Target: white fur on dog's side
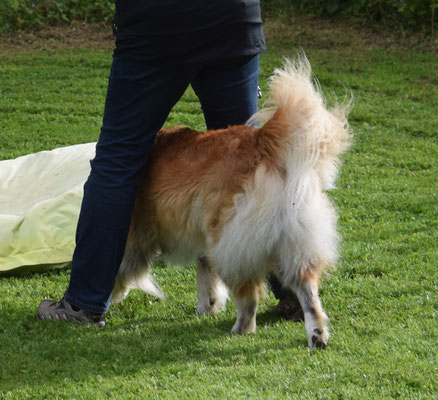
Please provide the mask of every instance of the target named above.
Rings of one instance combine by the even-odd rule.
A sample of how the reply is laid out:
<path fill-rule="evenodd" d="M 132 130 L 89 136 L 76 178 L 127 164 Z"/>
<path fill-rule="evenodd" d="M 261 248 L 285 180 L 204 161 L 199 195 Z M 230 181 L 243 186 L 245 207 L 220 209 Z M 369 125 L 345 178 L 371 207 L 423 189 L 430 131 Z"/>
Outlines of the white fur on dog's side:
<path fill-rule="evenodd" d="M 226 226 L 218 244 L 208 254 L 220 264 L 221 268 L 231 281 L 243 276 L 252 277 L 265 275 L 273 252 L 278 254 L 281 261 L 281 273 L 286 284 L 296 279 L 300 268 L 310 264 L 316 265 L 322 262 L 328 266 L 336 263 L 339 238 L 336 228 L 336 214 L 323 190 L 333 188 L 338 173 L 339 155 L 346 151 L 350 144 L 346 117 L 349 105 L 328 111 L 318 85 L 314 85 L 311 78 L 311 67 L 306 57 L 302 56 L 294 62 L 286 60 L 283 69 L 276 69 L 270 81 L 270 95 L 265 108 L 258 112 L 248 122 L 249 126 L 255 121 L 269 121 L 279 108 L 286 110 L 290 134 L 284 138 L 287 144 L 282 155 L 287 177 L 285 183 L 279 176 L 268 171 L 262 165 L 257 169 L 253 185 L 237 197 L 234 217 Z M 247 226 L 257 226 L 257 230 L 249 230 Z"/>

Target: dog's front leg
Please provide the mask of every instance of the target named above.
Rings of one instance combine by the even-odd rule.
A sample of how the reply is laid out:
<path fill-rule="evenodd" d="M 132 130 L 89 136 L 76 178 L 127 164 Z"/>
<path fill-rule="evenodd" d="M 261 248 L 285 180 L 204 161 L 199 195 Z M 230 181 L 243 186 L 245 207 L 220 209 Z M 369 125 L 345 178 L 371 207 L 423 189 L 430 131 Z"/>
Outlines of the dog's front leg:
<path fill-rule="evenodd" d="M 216 272 L 211 266 L 207 258 L 205 257 L 201 257 L 196 260 L 197 276 L 197 287 L 198 301 L 197 312 L 199 316 L 206 313 L 215 314 L 225 310 L 228 295 L 228 291 Z"/>
<path fill-rule="evenodd" d="M 260 285 L 253 283 L 247 283 L 239 288 L 238 290 L 233 291 L 233 293 L 237 309 L 237 319 L 232 329 L 232 333 L 248 334 L 256 332 L 256 315 L 258 307 L 259 297 Z"/>
<path fill-rule="evenodd" d="M 294 285 L 294 289 L 304 312 L 305 323 L 305 327 L 308 339 L 308 344 L 311 349 L 318 348 L 324 349 L 326 347 L 329 336 L 328 326 L 327 325 L 329 319 L 322 308 L 318 293 L 318 274 L 311 271 L 311 269 L 306 269 L 301 275 L 299 282 Z"/>

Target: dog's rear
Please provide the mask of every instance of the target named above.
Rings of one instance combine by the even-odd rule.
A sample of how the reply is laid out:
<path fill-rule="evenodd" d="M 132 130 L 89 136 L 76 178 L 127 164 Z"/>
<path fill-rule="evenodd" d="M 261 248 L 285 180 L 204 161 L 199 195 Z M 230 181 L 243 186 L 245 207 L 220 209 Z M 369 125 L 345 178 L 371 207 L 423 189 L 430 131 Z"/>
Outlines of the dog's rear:
<path fill-rule="evenodd" d="M 272 271 L 285 286 L 295 291 L 304 310 L 307 335 L 310 347 L 324 347 L 328 337 L 327 318 L 321 307 L 318 295 L 318 280 L 322 270 L 336 261 L 338 237 L 336 230 L 336 215 L 323 191 L 334 186 L 340 154 L 348 148 L 349 138 L 346 120 L 346 107 L 328 111 L 319 90 L 312 84 L 309 62 L 303 58 L 294 63 L 287 62 L 282 70 L 275 70 L 270 87 L 270 107 L 256 114 L 251 121 L 267 121 L 262 127 L 236 126 L 224 130 L 199 133 L 186 128 L 163 131 L 158 137 L 154 156 L 139 191 L 124 259 L 122 263 L 113 296 L 114 301 L 120 300 L 132 288 L 139 288 L 155 295 L 160 295 L 149 275 L 149 264 L 158 253 L 174 261 L 185 263 L 198 257 L 198 313 L 219 311 L 225 306 L 226 294 L 222 282 L 233 292 L 239 315 L 232 331 L 241 333 L 254 333 L 259 290 L 266 275 Z"/>

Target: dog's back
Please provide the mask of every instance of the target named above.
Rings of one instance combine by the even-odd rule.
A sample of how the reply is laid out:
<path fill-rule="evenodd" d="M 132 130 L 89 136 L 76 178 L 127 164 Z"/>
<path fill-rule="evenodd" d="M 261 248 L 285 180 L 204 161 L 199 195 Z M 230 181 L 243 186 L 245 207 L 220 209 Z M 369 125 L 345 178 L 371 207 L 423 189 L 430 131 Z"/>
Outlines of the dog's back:
<path fill-rule="evenodd" d="M 182 263 L 189 261 L 184 255 L 188 252 L 192 254 L 191 258 L 204 254 L 221 238 L 224 228 L 234 218 L 243 204 L 255 190 L 259 190 L 258 207 L 266 211 L 273 206 L 265 204 L 273 190 L 261 190 L 258 186 L 262 183 L 269 188 L 270 183 L 264 180 L 264 174 L 268 173 L 279 178 L 281 173 L 277 161 L 263 143 L 263 132 L 259 129 L 246 126 L 234 126 L 227 129 L 200 133 L 184 128 L 176 130 L 164 130 L 157 138 L 155 155 L 144 179 L 145 187 L 139 192 L 136 213 L 141 209 L 142 215 L 153 216 L 157 239 L 163 253 Z M 142 220 L 134 216 L 132 223 L 136 224 Z M 247 224 L 257 222 L 248 219 Z"/>

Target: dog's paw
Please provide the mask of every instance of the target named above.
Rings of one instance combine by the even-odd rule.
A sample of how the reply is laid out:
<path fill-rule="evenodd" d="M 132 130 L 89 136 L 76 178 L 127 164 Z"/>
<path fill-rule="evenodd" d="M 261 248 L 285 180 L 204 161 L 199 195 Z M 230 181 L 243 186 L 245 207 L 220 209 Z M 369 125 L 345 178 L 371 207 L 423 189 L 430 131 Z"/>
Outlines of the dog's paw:
<path fill-rule="evenodd" d="M 210 301 L 210 314 L 217 314 L 222 312 L 225 311 L 226 307 L 227 297 L 221 297 L 217 299 L 215 299 Z"/>
<path fill-rule="evenodd" d="M 211 299 L 207 302 L 199 302 L 197 308 L 197 313 L 198 315 L 209 314 L 213 314 L 211 315 L 217 314 L 224 311 L 226 307 L 226 303 L 227 299 L 226 298 L 222 299 L 223 298 L 219 299 Z"/>
<path fill-rule="evenodd" d="M 244 324 L 240 321 L 236 321 L 231 331 L 231 333 L 244 334 L 255 334 L 256 332 L 256 326 L 255 321 Z"/>
<path fill-rule="evenodd" d="M 126 290 L 121 290 L 113 291 L 112 295 L 111 296 L 111 303 L 118 303 L 122 301 L 127 297 L 129 293 L 129 289 L 124 289 Z"/>
<path fill-rule="evenodd" d="M 234 325 L 231 331 L 231 333 L 236 334 L 242 334 L 240 335 L 249 334 L 255 334 L 256 332 L 255 326 L 253 329 L 246 329 L 242 327 Z"/>
<path fill-rule="evenodd" d="M 111 303 L 113 304 L 122 302 L 127 296 L 115 296 L 111 298 Z"/>
<path fill-rule="evenodd" d="M 210 311 L 210 305 L 204 302 L 203 303 L 199 303 L 197 307 L 197 315 L 201 315 L 208 314 Z"/>
<path fill-rule="evenodd" d="M 312 349 L 325 349 L 327 345 L 329 334 L 328 335 L 328 330 L 326 329 L 315 328 L 308 336 L 308 340 L 309 348 Z"/>

